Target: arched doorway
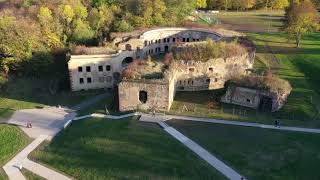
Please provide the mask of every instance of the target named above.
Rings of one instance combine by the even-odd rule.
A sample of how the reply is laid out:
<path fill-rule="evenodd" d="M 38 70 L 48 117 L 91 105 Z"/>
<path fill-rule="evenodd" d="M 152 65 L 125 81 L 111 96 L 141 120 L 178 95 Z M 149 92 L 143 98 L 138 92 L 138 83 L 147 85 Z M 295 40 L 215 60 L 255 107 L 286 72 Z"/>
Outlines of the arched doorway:
<path fill-rule="evenodd" d="M 146 103 L 148 99 L 148 95 L 146 91 L 140 91 L 139 94 L 139 101 L 144 104 Z"/>
<path fill-rule="evenodd" d="M 168 53 L 169 51 L 169 46 L 165 46 L 165 53 Z"/>
<path fill-rule="evenodd" d="M 129 66 L 127 65 L 133 62 L 133 58 L 131 57 L 125 57 L 127 58 L 123 59 L 122 63 L 122 67 L 124 67 Z"/>

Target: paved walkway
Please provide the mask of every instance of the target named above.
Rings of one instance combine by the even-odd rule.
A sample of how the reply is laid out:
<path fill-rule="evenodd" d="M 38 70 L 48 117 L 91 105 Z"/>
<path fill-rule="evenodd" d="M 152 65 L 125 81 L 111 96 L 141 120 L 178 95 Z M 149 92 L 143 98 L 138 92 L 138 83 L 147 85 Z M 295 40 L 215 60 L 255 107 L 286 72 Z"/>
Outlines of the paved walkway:
<path fill-rule="evenodd" d="M 67 125 L 65 124 L 72 121 L 76 115 L 75 111 L 80 110 L 88 107 L 97 102 L 102 98 L 111 97 L 111 93 L 105 93 L 97 96 L 89 100 L 83 102 L 76 106 L 70 109 L 64 108 L 51 107 L 47 108 L 39 109 L 29 109 L 16 111 L 8 122 L 10 124 L 18 125 L 28 136 L 36 139 L 12 159 L 7 163 L 3 167 L 10 180 L 25 180 L 25 178 L 20 171 L 19 168 L 20 165 L 25 168 L 38 175 L 47 179 L 71 180 L 69 178 L 61 174 L 43 166 L 37 163 L 31 161 L 26 157 L 35 149 L 45 140 L 50 140 Z M 26 128 L 27 123 L 31 122 L 33 128 Z"/>
<path fill-rule="evenodd" d="M 166 132 L 182 143 L 188 148 L 195 153 L 201 158 L 207 162 L 213 167 L 223 174 L 224 175 L 229 179 L 234 180 L 241 180 L 241 175 L 211 154 L 206 150 L 196 143 L 172 127 L 171 127 L 164 122 L 162 121 L 158 121 L 159 125 L 163 127 Z"/>
<path fill-rule="evenodd" d="M 221 120 L 206 118 L 202 118 L 183 116 L 167 115 L 165 116 L 167 120 L 172 119 L 182 120 L 189 121 L 194 121 L 211 123 L 222 124 L 232 125 L 241 126 L 252 127 L 268 129 L 280 130 L 287 131 L 301 132 L 308 133 L 314 133 L 318 134 L 320 133 L 320 129 L 304 128 L 299 127 L 281 126 L 277 127 L 273 125 L 262 124 L 258 123 L 242 122 L 237 121 L 225 120 Z"/>
<path fill-rule="evenodd" d="M 64 108 L 50 107 L 51 108 L 35 109 L 28 109 L 16 111 L 8 122 L 10 124 L 18 125 L 28 136 L 35 139 L 41 135 L 47 135 L 49 140 L 50 139 L 56 135 L 63 127 L 64 123 L 73 118 L 77 115 L 73 112 L 68 112 L 69 110 Z M 26 126 L 30 121 L 32 125 L 32 128 L 27 128 Z"/>
<path fill-rule="evenodd" d="M 48 168 L 44 166 L 29 160 L 30 159 L 25 159 L 23 162 L 23 166 L 28 170 L 46 179 L 51 180 L 72 180 L 72 179 L 59 173 Z"/>

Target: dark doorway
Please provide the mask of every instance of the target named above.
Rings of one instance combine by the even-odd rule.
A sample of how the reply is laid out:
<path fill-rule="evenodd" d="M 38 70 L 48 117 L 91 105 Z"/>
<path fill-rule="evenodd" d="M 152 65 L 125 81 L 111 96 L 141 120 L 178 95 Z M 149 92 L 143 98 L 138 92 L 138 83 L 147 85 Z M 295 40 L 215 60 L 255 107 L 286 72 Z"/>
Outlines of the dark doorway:
<path fill-rule="evenodd" d="M 125 47 L 126 50 L 128 51 L 132 51 L 132 46 L 130 44 L 126 44 Z"/>
<path fill-rule="evenodd" d="M 148 99 L 147 100 L 148 96 L 147 98 L 148 95 L 146 91 L 140 91 L 139 94 L 139 101 L 144 104 L 146 103 Z"/>
<path fill-rule="evenodd" d="M 262 96 L 259 107 L 261 109 L 259 110 L 270 112 L 272 111 L 272 107 L 273 101 L 271 97 L 266 96 Z"/>
<path fill-rule="evenodd" d="M 165 53 L 169 52 L 169 47 L 167 46 L 165 46 Z"/>
<path fill-rule="evenodd" d="M 124 67 L 133 62 L 133 58 L 131 57 L 126 57 L 122 62 L 122 66 Z"/>

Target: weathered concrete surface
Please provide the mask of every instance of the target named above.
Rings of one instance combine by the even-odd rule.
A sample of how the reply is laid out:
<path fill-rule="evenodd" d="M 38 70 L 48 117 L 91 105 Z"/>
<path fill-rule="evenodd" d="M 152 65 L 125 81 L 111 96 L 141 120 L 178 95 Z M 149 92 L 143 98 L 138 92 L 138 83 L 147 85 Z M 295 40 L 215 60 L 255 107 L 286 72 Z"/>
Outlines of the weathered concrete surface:
<path fill-rule="evenodd" d="M 76 113 L 71 112 L 70 113 L 68 109 L 61 108 L 52 107 L 48 108 L 38 109 L 29 109 L 16 111 L 8 122 L 10 124 L 14 124 L 19 126 L 28 136 L 32 138 L 36 138 L 40 136 L 41 135 L 47 135 L 49 139 L 56 135 L 63 127 L 65 122 L 66 122 L 71 119 L 73 119 L 76 115 Z M 29 122 L 32 124 L 32 128 L 28 128 L 26 127 Z"/>

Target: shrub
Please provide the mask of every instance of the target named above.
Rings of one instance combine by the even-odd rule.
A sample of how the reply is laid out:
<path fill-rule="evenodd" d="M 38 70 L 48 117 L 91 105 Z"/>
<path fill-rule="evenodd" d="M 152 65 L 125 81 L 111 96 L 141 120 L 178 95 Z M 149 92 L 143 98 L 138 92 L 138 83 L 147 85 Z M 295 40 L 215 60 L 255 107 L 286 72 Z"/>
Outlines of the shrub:
<path fill-rule="evenodd" d="M 174 58 L 173 53 L 166 53 L 164 59 L 163 58 L 163 63 L 167 66 L 168 66 L 173 62 Z"/>
<path fill-rule="evenodd" d="M 273 92 L 281 96 L 288 93 L 292 90 L 292 88 L 290 84 L 287 80 L 282 79 L 277 76 L 273 74 L 269 71 L 263 76 L 259 76 L 255 75 L 238 77 L 233 77 L 232 82 L 240 86 L 248 87 L 250 88 L 267 90 L 271 92 Z"/>

